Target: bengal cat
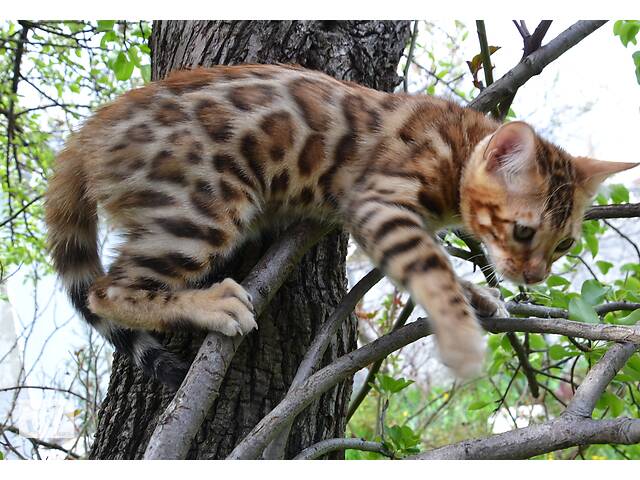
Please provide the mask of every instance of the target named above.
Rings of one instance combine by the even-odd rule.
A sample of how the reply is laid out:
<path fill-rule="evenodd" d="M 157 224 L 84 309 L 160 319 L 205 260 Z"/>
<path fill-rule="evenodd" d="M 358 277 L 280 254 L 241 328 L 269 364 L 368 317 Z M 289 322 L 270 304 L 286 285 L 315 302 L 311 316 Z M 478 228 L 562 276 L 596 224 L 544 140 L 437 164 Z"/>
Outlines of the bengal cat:
<path fill-rule="evenodd" d="M 100 110 L 70 139 L 58 158 L 45 205 L 51 256 L 74 304 L 84 317 L 119 349 L 129 353 L 146 373 L 176 388 L 185 373 L 184 365 L 157 342 L 149 332 L 191 325 L 232 336 L 245 334 L 257 327 L 249 294 L 231 278 L 204 290 L 192 287 L 210 271 L 214 260 L 230 256 L 248 235 L 274 216 L 289 218 L 311 217 L 344 225 L 376 265 L 426 309 L 433 323 L 441 357 L 458 375 L 470 375 L 481 367 L 484 351 L 482 333 L 468 298 L 479 292 L 468 283 L 458 280 L 433 234 L 443 227 L 458 224 L 482 240 L 499 271 L 516 282 L 531 284 L 545 279 L 552 263 L 569 250 L 580 233 L 583 212 L 603 178 L 636 165 L 572 156 L 538 136 L 530 126 L 521 122 L 501 124 L 478 112 L 432 96 L 383 93 L 297 66 L 244 65 L 183 71 L 129 92 Z M 103 209 L 112 225 L 122 231 L 125 240 L 107 274 L 103 270 L 97 250 L 97 207 Z"/>

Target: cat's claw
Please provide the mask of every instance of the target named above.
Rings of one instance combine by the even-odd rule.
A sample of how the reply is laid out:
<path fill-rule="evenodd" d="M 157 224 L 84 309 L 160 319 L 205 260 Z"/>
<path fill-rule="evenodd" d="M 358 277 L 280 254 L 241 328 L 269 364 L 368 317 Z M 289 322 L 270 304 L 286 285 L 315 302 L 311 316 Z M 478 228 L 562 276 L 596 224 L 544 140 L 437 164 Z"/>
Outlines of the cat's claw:
<path fill-rule="evenodd" d="M 255 312 L 250 294 L 239 284 L 232 279 L 228 278 L 210 288 L 211 302 L 201 314 L 199 324 L 211 331 L 217 331 L 229 336 L 243 335 L 258 327 L 255 318 Z"/>

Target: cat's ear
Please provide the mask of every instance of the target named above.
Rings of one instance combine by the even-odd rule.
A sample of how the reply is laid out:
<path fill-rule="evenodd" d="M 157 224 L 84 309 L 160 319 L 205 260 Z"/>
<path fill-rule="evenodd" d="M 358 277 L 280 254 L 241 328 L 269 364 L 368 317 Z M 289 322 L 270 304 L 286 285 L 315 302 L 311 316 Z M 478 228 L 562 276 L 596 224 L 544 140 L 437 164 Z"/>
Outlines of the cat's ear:
<path fill-rule="evenodd" d="M 536 149 L 535 132 L 528 124 L 518 121 L 514 121 L 501 126 L 491 138 L 484 153 L 485 165 L 488 172 L 498 174 L 504 177 L 508 185 L 520 184 L 520 180 L 530 180 L 531 174 L 537 173 L 535 154 Z"/>
<path fill-rule="evenodd" d="M 626 162 L 616 162 L 602 161 L 587 157 L 574 157 L 573 162 L 576 172 L 576 179 L 578 184 L 588 195 L 592 196 L 596 194 L 599 186 L 606 178 L 612 175 L 632 168 L 640 165 L 640 163 Z"/>

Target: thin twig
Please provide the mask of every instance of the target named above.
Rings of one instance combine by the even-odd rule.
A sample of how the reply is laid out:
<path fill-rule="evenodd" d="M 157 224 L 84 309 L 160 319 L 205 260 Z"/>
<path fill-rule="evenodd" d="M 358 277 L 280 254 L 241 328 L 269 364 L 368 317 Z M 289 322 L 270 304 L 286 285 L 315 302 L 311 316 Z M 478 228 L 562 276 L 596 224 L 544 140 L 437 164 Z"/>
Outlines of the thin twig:
<path fill-rule="evenodd" d="M 64 452 L 69 456 L 75 459 L 81 459 L 80 455 L 77 454 L 70 450 L 65 448 L 58 444 L 50 442 L 23 434 L 19 429 L 13 426 L 0 426 L 0 430 L 4 432 L 10 432 L 14 434 L 19 435 L 29 440 L 32 444 L 44 447 L 50 449 L 58 450 Z"/>
<path fill-rule="evenodd" d="M 365 399 L 372 387 L 372 385 L 375 381 L 375 377 L 383 363 L 384 359 L 380 359 L 371 366 L 367 376 L 361 388 L 350 404 L 346 418 L 346 422 L 348 423 L 357 410 L 361 403 Z M 400 313 L 390 331 L 392 332 L 403 326 L 409 318 L 415 307 L 415 305 L 411 299 L 409 299 Z"/>
<path fill-rule="evenodd" d="M 493 68 L 491 62 L 489 47 L 486 32 L 485 25 L 483 20 L 477 20 L 476 23 L 477 32 L 480 45 L 482 61 L 486 87 L 489 87 L 493 82 Z M 499 110 L 495 107 L 492 112 L 495 118 L 498 118 L 499 114 Z"/>
<path fill-rule="evenodd" d="M 621 237 L 624 239 L 633 247 L 640 262 L 640 250 L 637 244 L 630 238 L 616 227 L 606 220 L 602 221 L 613 230 Z"/>
<path fill-rule="evenodd" d="M 408 91 L 408 75 L 410 67 L 412 63 L 413 56 L 418 32 L 418 20 L 414 20 L 414 22 L 410 45 L 403 73 L 404 76 L 403 81 L 403 89 L 406 94 Z"/>

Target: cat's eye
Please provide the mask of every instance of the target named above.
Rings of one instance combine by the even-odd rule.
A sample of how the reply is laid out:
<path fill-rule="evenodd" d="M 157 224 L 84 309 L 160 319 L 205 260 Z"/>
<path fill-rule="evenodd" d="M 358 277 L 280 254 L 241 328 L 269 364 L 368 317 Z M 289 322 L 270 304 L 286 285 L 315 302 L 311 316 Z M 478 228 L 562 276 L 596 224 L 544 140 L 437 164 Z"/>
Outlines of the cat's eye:
<path fill-rule="evenodd" d="M 514 239 L 520 242 L 527 242 L 531 241 L 536 232 L 534 228 L 516 223 L 514 226 L 513 235 Z"/>
<path fill-rule="evenodd" d="M 557 245 L 556 250 L 556 251 L 561 252 L 567 251 L 568 250 L 574 245 L 575 241 L 573 238 L 569 237 L 563 240 Z"/>

